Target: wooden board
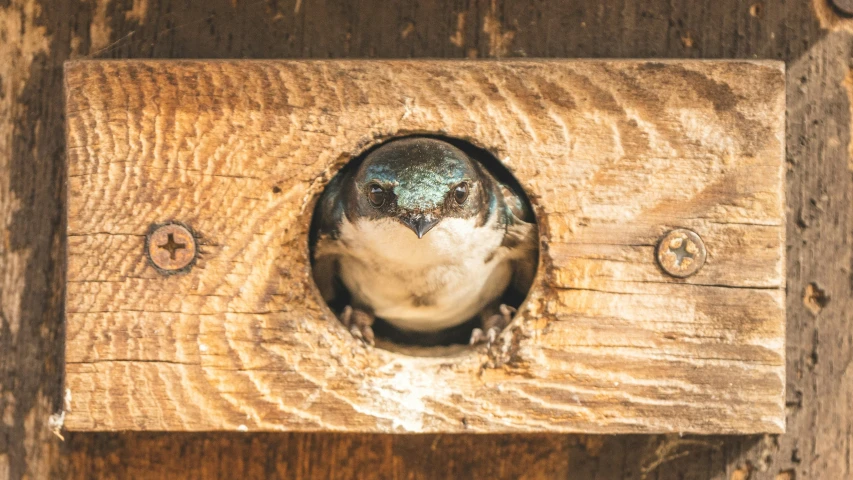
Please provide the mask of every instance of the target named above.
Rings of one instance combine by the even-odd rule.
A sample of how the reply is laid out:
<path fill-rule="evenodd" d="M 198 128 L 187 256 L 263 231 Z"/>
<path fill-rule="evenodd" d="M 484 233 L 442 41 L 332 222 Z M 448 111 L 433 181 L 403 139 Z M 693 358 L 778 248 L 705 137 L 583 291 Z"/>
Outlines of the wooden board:
<path fill-rule="evenodd" d="M 770 62 L 526 61 L 499 62 L 371 61 L 147 62 L 75 62 L 67 65 L 68 243 L 66 379 L 66 427 L 73 430 L 315 430 L 392 432 L 535 431 L 745 433 L 784 430 L 784 275 L 783 164 L 784 74 L 781 64 Z M 433 132 L 468 140 L 491 151 L 511 169 L 531 196 L 540 221 L 543 248 L 541 268 L 527 303 L 495 349 L 471 349 L 455 356 L 415 357 L 362 346 L 347 333 L 318 298 L 310 277 L 306 236 L 314 201 L 331 175 L 350 158 L 379 141 L 410 132 Z M 187 275 L 161 277 L 144 258 L 144 235 L 151 224 L 169 220 L 183 221 L 200 235 L 202 254 Z M 688 279 L 669 278 L 653 261 L 656 240 L 673 227 L 689 227 L 701 235 L 709 251 L 706 267 Z"/>
<path fill-rule="evenodd" d="M 123 478 L 150 479 L 247 478 L 526 478 L 702 480 L 762 480 L 844 478 L 852 468 L 847 449 L 853 405 L 838 400 L 851 397 L 853 379 L 849 367 L 853 303 L 850 278 L 853 178 L 850 174 L 850 32 L 822 28 L 814 12 L 824 0 L 797 2 L 689 2 L 610 0 L 584 4 L 563 0 L 547 2 L 369 1 L 310 1 L 240 2 L 213 0 L 193 4 L 139 0 L 12 0 L 0 8 L 0 46 L 7 54 L 0 68 L 4 93 L 0 97 L 0 215 L 6 224 L 0 248 L 0 269 L 2 294 L 0 326 L 0 478 Z M 69 58 L 464 58 L 496 55 L 541 57 L 728 58 L 776 58 L 787 62 L 787 336 L 786 434 L 729 436 L 526 434 L 391 435 L 383 434 L 275 433 L 61 432 L 64 442 L 50 430 L 64 402 L 65 194 L 65 123 L 62 62 Z"/>

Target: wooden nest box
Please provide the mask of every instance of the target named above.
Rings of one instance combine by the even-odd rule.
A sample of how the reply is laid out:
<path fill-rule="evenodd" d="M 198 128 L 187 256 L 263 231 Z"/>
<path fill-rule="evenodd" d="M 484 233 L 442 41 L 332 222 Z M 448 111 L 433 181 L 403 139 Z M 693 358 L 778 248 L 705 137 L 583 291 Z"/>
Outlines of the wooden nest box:
<path fill-rule="evenodd" d="M 66 64 L 68 172 L 68 238 L 65 426 L 71 430 L 438 432 L 747 433 L 783 431 L 785 374 L 784 75 L 782 63 L 753 61 L 428 61 L 80 61 Z M 367 348 L 348 333 L 321 299 L 311 277 L 308 236 L 314 206 L 327 181 L 350 159 L 388 138 L 419 133 L 462 139 L 492 153 L 514 174 L 531 199 L 541 230 L 540 266 L 534 286 L 515 319 L 493 346 L 417 355 L 385 348 Z M 704 245 L 705 263 L 691 276 L 675 276 L 657 257 L 667 234 L 679 228 L 696 234 Z M 175 253 L 153 262 L 145 252 L 155 233 Z"/>

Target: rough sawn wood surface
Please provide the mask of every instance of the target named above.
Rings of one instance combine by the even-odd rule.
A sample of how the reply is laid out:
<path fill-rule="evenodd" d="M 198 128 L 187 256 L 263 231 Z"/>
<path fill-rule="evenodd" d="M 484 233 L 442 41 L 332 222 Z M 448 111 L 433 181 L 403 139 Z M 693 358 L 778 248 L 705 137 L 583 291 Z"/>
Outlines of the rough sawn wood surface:
<path fill-rule="evenodd" d="M 238 2 L 223 0 L 196 3 L 144 0 L 99 0 L 88 2 L 9 0 L 0 3 L 0 89 L 0 210 L 5 221 L 0 249 L 0 478 L 327 478 L 331 477 L 434 478 L 447 477 L 733 479 L 847 478 L 853 470 L 851 454 L 851 344 L 850 242 L 853 184 L 850 167 L 850 21 L 839 17 L 821 1 L 638 2 L 622 0 L 583 4 L 560 1 L 541 3 L 467 2 L 315 2 L 306 0 Z M 787 63 L 787 383 L 786 394 L 787 434 L 729 437 L 640 435 L 460 435 L 246 434 L 64 433 L 64 442 L 51 433 L 49 417 L 62 408 L 64 257 L 64 190 L 65 178 L 62 61 L 83 56 L 127 58 L 458 57 L 512 57 L 769 58 Z"/>
<path fill-rule="evenodd" d="M 784 427 L 784 355 L 783 190 L 784 76 L 779 62 L 435 61 L 74 62 L 67 66 L 68 240 L 65 426 L 72 430 L 315 430 L 413 433 L 530 431 L 720 433 L 781 432 Z M 540 271 L 525 305 L 496 345 L 423 358 L 367 347 L 350 335 L 319 300 L 310 273 L 307 246 L 314 201 L 340 164 L 379 141 L 413 132 L 431 132 L 468 140 L 489 150 L 517 175 L 537 209 L 543 246 Z M 194 268 L 185 274 L 162 276 L 147 262 L 143 235 L 154 224 L 172 220 L 188 224 L 200 238 L 201 252 Z M 710 254 L 704 268 L 687 280 L 668 276 L 654 261 L 657 240 L 674 227 L 689 227 L 701 235 Z"/>

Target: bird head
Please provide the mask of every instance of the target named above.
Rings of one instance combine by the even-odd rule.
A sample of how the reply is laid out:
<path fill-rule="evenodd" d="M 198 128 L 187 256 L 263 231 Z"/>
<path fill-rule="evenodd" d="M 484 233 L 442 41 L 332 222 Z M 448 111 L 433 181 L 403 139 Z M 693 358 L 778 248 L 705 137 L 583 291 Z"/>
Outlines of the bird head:
<path fill-rule="evenodd" d="M 444 219 L 448 217 L 468 218 L 478 215 L 483 199 L 482 176 L 478 166 L 464 152 L 444 141 L 428 138 L 410 138 L 390 142 L 370 153 L 355 173 L 349 198 L 357 216 L 375 219 L 393 219 L 406 226 L 420 239 Z"/>

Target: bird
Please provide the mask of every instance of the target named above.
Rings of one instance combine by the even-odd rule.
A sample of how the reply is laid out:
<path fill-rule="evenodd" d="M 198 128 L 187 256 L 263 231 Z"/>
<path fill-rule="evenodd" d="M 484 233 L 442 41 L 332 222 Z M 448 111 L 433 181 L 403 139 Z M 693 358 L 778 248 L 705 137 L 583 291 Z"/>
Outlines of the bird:
<path fill-rule="evenodd" d="M 318 219 L 313 250 L 314 280 L 325 301 L 332 303 L 345 289 L 350 302 L 340 311 L 339 320 L 363 343 L 374 345 L 373 325 L 376 317 L 414 336 L 438 332 L 473 320 L 481 325 L 471 331 L 469 344 L 493 343 L 500 331 L 507 326 L 516 310 L 500 301 L 509 289 L 525 296 L 532 284 L 538 260 L 538 232 L 533 213 L 525 198 L 514 188 L 500 181 L 480 162 L 445 140 L 429 137 L 410 137 L 387 142 L 369 153 L 357 167 L 343 170 L 329 182 L 317 204 Z"/>

